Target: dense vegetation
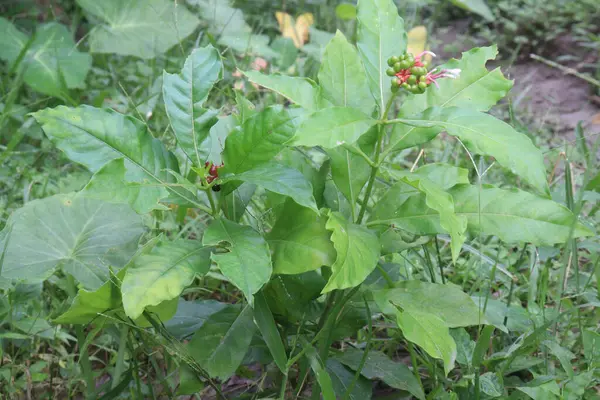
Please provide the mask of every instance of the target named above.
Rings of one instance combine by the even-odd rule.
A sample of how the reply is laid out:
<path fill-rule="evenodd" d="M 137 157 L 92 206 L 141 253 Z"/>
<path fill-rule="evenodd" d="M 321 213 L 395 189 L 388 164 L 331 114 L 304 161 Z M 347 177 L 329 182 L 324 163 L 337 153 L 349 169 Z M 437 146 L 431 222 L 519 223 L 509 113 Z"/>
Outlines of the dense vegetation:
<path fill-rule="evenodd" d="M 597 141 L 582 122 L 568 138 L 513 104 L 514 83 L 502 70 L 533 51 L 540 60 L 577 76 L 589 87 L 590 99 L 598 90 L 599 11 L 593 0 L 566 7 L 561 0 L 417 1 L 361 0 L 357 3 L 326 0 L 273 2 L 266 0 L 61 0 L 0 3 L 0 132 L 0 397 L 8 399 L 505 399 L 597 399 L 600 379 L 599 216 L 600 182 Z M 475 47 L 448 61 L 432 53 L 437 28 L 451 25 L 463 21 Z M 573 57 L 584 57 L 573 69 L 555 50 L 568 31 Z"/>

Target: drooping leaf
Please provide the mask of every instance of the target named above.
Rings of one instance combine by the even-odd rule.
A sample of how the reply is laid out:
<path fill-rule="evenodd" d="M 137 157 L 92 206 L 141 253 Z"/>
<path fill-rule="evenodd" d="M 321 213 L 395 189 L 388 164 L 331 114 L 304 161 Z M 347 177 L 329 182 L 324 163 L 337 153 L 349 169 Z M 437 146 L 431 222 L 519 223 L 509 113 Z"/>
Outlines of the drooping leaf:
<path fill-rule="evenodd" d="M 508 124 L 490 115 L 471 110 L 453 107 L 445 108 L 434 107 L 425 111 L 421 116 L 404 120 L 408 124 L 427 127 L 438 126 L 446 130 L 448 134 L 458 137 L 468 149 L 477 154 L 494 157 L 499 164 L 509 169 L 515 174 L 520 176 L 542 194 L 549 195 L 549 191 L 542 152 L 534 145 L 529 137 L 516 131 Z"/>
<path fill-rule="evenodd" d="M 422 112 L 431 107 L 457 107 L 482 111 L 487 111 L 508 93 L 514 83 L 504 77 L 499 67 L 489 72 L 485 65 L 487 61 L 495 58 L 498 52 L 496 46 L 475 48 L 463 54 L 460 60 L 453 59 L 438 68 L 443 69 L 460 69 L 460 77 L 456 79 L 443 79 L 438 82 L 440 87 L 430 87 L 424 94 L 418 95 L 409 94 L 400 111 L 399 117 L 408 117 Z M 435 137 L 437 128 L 428 128 L 398 125 L 394 127 L 390 140 L 392 148 L 399 150 L 424 143 Z"/>
<path fill-rule="evenodd" d="M 211 315 L 194 335 L 188 346 L 191 355 L 212 377 L 225 380 L 232 376 L 242 361 L 250 345 L 256 327 L 254 323 L 252 310 L 251 306 L 246 306 L 240 313 L 238 308 L 229 307 Z"/>
<path fill-rule="evenodd" d="M 346 144 L 350 145 L 354 143 L 374 125 L 378 122 L 366 115 L 362 111 L 350 107 L 331 107 L 315 112 L 304 118 L 294 137 L 293 144 L 299 146 L 321 146 L 325 148 L 333 148 Z"/>
<path fill-rule="evenodd" d="M 490 9 L 486 4 L 485 0 L 450 0 L 453 4 L 464 9 L 478 14 L 483 17 L 488 21 L 492 21 L 495 19 L 493 14 Z"/>
<path fill-rule="evenodd" d="M 210 130 L 217 122 L 218 111 L 205 109 L 204 105 L 213 86 L 222 76 L 222 63 L 218 51 L 210 45 L 206 47 L 195 49 L 186 60 L 183 68 L 179 74 L 170 74 L 165 71 L 163 73 L 163 97 L 168 117 L 180 147 L 197 166 L 203 167 L 207 156 L 202 150 L 202 142 L 209 136 Z"/>
<path fill-rule="evenodd" d="M 314 374 L 319 385 L 324 400 L 335 400 L 336 397 L 331 378 L 323 364 L 317 352 L 312 345 L 301 338 L 301 342 L 305 349 L 305 353 Z"/>
<path fill-rule="evenodd" d="M 166 329 L 177 338 L 181 340 L 186 338 L 196 332 L 208 319 L 212 315 L 231 305 L 223 303 L 213 300 L 203 300 L 187 301 L 180 298 L 178 302 L 177 311 L 175 315 L 169 320 L 165 324 Z"/>
<path fill-rule="evenodd" d="M 262 335 L 262 336 L 266 343 L 276 364 L 282 373 L 287 374 L 286 364 L 288 360 L 281 336 L 278 330 L 274 319 L 263 292 L 260 292 L 255 295 L 255 302 L 253 312 L 254 320 Z"/>
<path fill-rule="evenodd" d="M 321 311 L 313 301 L 320 297 L 320 292 L 326 283 L 323 277 L 318 273 L 314 271 L 310 271 L 302 274 L 292 275 L 276 275 L 265 287 L 264 292 L 272 312 L 277 315 L 283 316 L 289 320 L 298 322 L 303 319 L 308 315 L 313 315 L 316 309 L 317 315 Z"/>
<path fill-rule="evenodd" d="M 360 110 L 365 114 L 369 114 L 374 105 L 374 100 L 366 80 L 365 71 L 355 47 L 347 41 L 346 37 L 338 30 L 336 35 L 326 47 L 318 76 L 319 83 L 323 91 L 323 96 L 333 104 L 337 106 L 350 107 Z"/>
<path fill-rule="evenodd" d="M 141 218 L 127 206 L 107 203 L 71 194 L 68 195 L 57 195 L 44 199 L 31 201 L 12 214 L 7 224 L 9 230 L 8 241 L 4 256 L 1 274 L 6 278 L 20 280 L 30 283 L 41 282 L 48 278 L 59 267 L 66 273 L 73 275 L 86 289 L 95 290 L 109 279 L 109 266 L 122 267 L 111 262 L 111 254 L 120 249 L 127 248 L 131 242 L 137 243 L 143 231 Z"/>
<path fill-rule="evenodd" d="M 504 395 L 504 385 L 501 377 L 497 373 L 491 372 L 487 372 L 480 376 L 479 381 L 480 389 L 482 393 L 484 393 L 492 398 L 496 398 L 500 397 Z"/>
<path fill-rule="evenodd" d="M 284 206 L 283 210 L 275 225 L 267 237 L 269 245 L 273 252 L 273 266 L 275 274 L 298 274 L 317 269 L 323 266 L 331 266 L 335 260 L 336 254 L 330 239 L 331 234 L 325 227 L 327 218 L 317 214 L 288 200 Z"/>
<path fill-rule="evenodd" d="M 130 205 L 138 214 L 145 214 L 155 210 L 164 210 L 169 209 L 165 206 L 160 204 L 160 200 L 168 196 L 169 192 L 163 187 L 146 183 L 130 182 L 126 181 L 126 172 L 125 161 L 122 157 L 111 161 L 106 164 L 97 171 L 85 187 L 83 192 L 86 197 L 97 199 L 112 203 L 121 203 Z"/>
<path fill-rule="evenodd" d="M 96 172 L 113 159 L 124 158 L 126 171 L 125 182 L 135 182 L 146 185 L 166 187 L 169 193 L 193 205 L 200 204 L 195 195 L 187 190 L 176 186 L 168 186 L 176 180 L 168 170 L 178 172 L 178 165 L 176 157 L 164 147 L 162 143 L 149 134 L 143 122 L 131 117 L 120 114 L 112 110 L 100 109 L 84 105 L 77 108 L 71 108 L 60 106 L 53 109 L 44 109 L 33 114 L 35 118 L 42 126 L 45 133 L 58 148 L 64 151 L 70 159 L 85 166 L 93 172 Z"/>
<path fill-rule="evenodd" d="M 326 229 L 332 231 L 331 239 L 337 254 L 336 260 L 332 266 L 332 274 L 322 292 L 325 293 L 335 289 L 343 289 L 356 286 L 363 282 L 366 278 L 376 266 L 380 253 L 380 247 L 378 239 L 376 235 L 365 227 L 348 222 L 344 216 L 338 212 L 330 212 L 326 225 Z"/>
<path fill-rule="evenodd" d="M 346 368 L 342 363 L 335 359 L 329 358 L 326 363 L 326 369 L 331 379 L 334 391 L 336 394 L 337 398 L 344 398 L 345 393 L 350 389 L 350 385 L 354 381 L 355 373 Z M 372 386 L 370 381 L 361 376 L 360 376 L 354 385 L 348 396 L 348 399 L 353 400 L 370 400 L 372 395 Z"/>
<path fill-rule="evenodd" d="M 272 271 L 270 253 L 268 245 L 264 238 L 251 227 L 240 225 L 225 219 L 221 218 L 213 221 L 204 233 L 203 242 L 204 246 L 220 246 L 228 252 L 213 252 L 211 258 L 218 266 L 225 277 L 242 291 L 250 304 L 253 305 L 253 295 L 270 279 Z"/>
<path fill-rule="evenodd" d="M 357 17 L 358 21 L 357 32 L 357 45 L 360 56 L 366 70 L 369 86 L 379 108 L 380 116 L 384 113 L 387 103 L 391 96 L 391 80 L 385 73 L 388 66 L 387 61 L 390 57 L 400 55 L 406 50 L 407 40 L 403 19 L 399 17 L 397 8 L 392 0 L 361 0 L 358 4 Z"/>
<path fill-rule="evenodd" d="M 412 280 L 398 283 L 395 288 L 373 291 L 373 297 L 382 312 L 388 314 L 393 314 L 395 310 L 394 304 L 409 312 L 421 312 L 431 314 L 441 319 L 445 325 L 451 328 L 478 325 L 486 321 L 480 314 L 479 309 L 472 299 L 457 286 L 450 284 L 438 284 Z"/>
<path fill-rule="evenodd" d="M 211 248 L 202 246 L 198 241 L 180 239 L 172 242 L 163 240 L 148 253 L 139 257 L 130 265 L 124 278 L 121 288 L 125 312 L 130 318 L 135 319 L 139 317 L 147 306 L 155 306 L 162 302 L 179 297 L 184 288 L 191 284 L 194 278 L 206 274 L 210 267 L 210 256 Z"/>
<path fill-rule="evenodd" d="M 38 27 L 32 41 L 28 44 L 29 38 L 4 18 L 0 18 L 0 58 L 10 64 L 14 63 L 22 51 L 28 46 L 18 69 L 23 71 L 23 79 L 30 86 L 39 92 L 53 96 L 64 98 L 69 89 L 81 88 L 85 87 L 85 79 L 91 66 L 92 60 L 90 54 L 79 52 L 76 48 L 75 42 L 66 26 L 58 23 L 46 23 Z"/>
<path fill-rule="evenodd" d="M 290 197 L 300 205 L 307 207 L 318 213 L 318 209 L 313 194 L 313 189 L 310 182 L 299 171 L 275 163 L 269 162 L 245 172 L 228 177 L 223 177 L 223 182 L 240 181 L 261 186 L 269 191 Z"/>
<path fill-rule="evenodd" d="M 455 342 L 450 334 L 448 328 L 442 319 L 432 314 L 418 311 L 397 311 L 397 322 L 406 339 L 418 345 L 432 357 L 443 360 L 444 366 L 444 370 L 446 375 L 453 369 L 457 351 Z"/>
<path fill-rule="evenodd" d="M 130 55 L 146 59 L 151 59 L 163 53 L 180 42 L 194 32 L 200 21 L 182 4 L 177 4 L 167 0 L 135 0 L 129 1 L 125 4 L 119 0 L 106 0 L 99 2 L 92 0 L 77 0 L 78 4 L 87 12 L 99 18 L 102 22 L 91 31 L 89 40 L 91 52 L 96 53 L 111 53 L 125 55 Z"/>
<path fill-rule="evenodd" d="M 238 174 L 252 169 L 273 159 L 283 148 L 285 143 L 291 139 L 295 130 L 293 119 L 286 110 L 278 106 L 273 106 L 265 109 L 246 120 L 240 128 L 232 132 L 226 139 L 223 157 L 224 165 L 222 174 L 231 173 Z"/>
<path fill-rule="evenodd" d="M 364 365 L 361 371 L 361 375 L 371 380 L 378 379 L 382 381 L 391 387 L 396 389 L 408 391 L 417 398 L 423 400 L 425 397 L 423 390 L 412 371 L 403 363 L 393 361 L 383 353 L 379 351 L 371 350 L 368 354 Z M 348 349 L 334 358 L 354 370 L 358 369 L 363 355 L 363 351 L 356 349 Z"/>
<path fill-rule="evenodd" d="M 250 81 L 275 92 L 279 94 L 309 111 L 315 111 L 319 109 L 320 95 L 319 89 L 315 82 L 308 78 L 287 76 L 274 74 L 270 75 L 265 75 L 256 71 L 248 71 L 243 73 Z"/>

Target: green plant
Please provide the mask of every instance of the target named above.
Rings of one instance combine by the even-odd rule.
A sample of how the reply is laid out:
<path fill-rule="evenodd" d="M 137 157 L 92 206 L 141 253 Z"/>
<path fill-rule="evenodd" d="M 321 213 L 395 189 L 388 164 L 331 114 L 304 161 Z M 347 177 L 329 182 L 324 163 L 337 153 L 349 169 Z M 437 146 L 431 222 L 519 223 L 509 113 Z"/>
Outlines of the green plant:
<path fill-rule="evenodd" d="M 175 358 L 174 368 L 179 374 L 178 394 L 196 393 L 209 384 L 218 396 L 225 397 L 220 383 L 237 373 L 255 339 L 267 350 L 250 358 L 268 366 L 277 383 L 257 390 L 284 399 L 303 394 L 310 374 L 313 398 L 371 398 L 371 379 L 420 398 L 497 397 L 534 390 L 555 393 L 554 380 L 532 380 L 504 386 L 512 367 L 541 342 L 563 362 L 568 356 L 547 331 L 562 317 L 559 313 L 537 313 L 534 328 L 523 323 L 522 307 L 507 302 L 470 295 L 448 281 L 447 265 L 458 262 L 469 234 L 480 243 L 491 234 L 506 242 L 548 246 L 592 235 L 592 230 L 577 220 L 574 203 L 567 208 L 551 200 L 543 156 L 528 137 L 487 113 L 513 86 L 498 69 L 490 71 L 484 65 L 497 54 L 496 47 L 476 48 L 440 67 L 440 74 L 421 69 L 419 55 L 404 55 L 407 47 L 403 21 L 390 0 L 365 0 L 358 3 L 356 48 L 339 31 L 326 47 L 317 82 L 307 78 L 244 72 L 248 79 L 285 97 L 293 106 L 270 105 L 259 109 L 238 93 L 233 114 L 222 116 L 225 107 L 214 109 L 207 104 L 212 88 L 224 76 L 221 55 L 212 45 L 194 49 L 179 73 L 163 73 L 162 96 L 178 149 L 174 152 L 151 132 L 145 121 L 110 110 L 89 106 L 48 108 L 33 114 L 49 139 L 71 159 L 94 173 L 82 191 L 32 201 L 12 214 L 0 236 L 1 278 L 37 285 L 58 275 L 69 302 L 51 313 L 54 326 L 74 325 L 81 353 L 80 361 L 88 398 L 96 397 L 94 372 L 86 348 L 103 327 L 118 326 L 118 341 L 110 393 L 120 394 L 136 379 L 138 396 L 142 399 L 137 362 L 149 342 Z M 455 138 L 473 164 L 478 180 L 470 183 L 468 170 L 440 162 L 404 170 L 396 161 L 398 152 L 430 142 L 443 131 Z M 485 185 L 475 157 L 481 162 L 490 157 L 521 179 L 534 193 Z M 412 370 L 375 347 L 374 320 L 392 321 L 387 327 L 410 355 Z M 559 391 L 566 399 L 584 392 L 595 383 L 592 358 L 577 375 L 572 368 Z M 396 262 L 404 250 L 423 248 L 423 272 L 406 266 L 402 272 Z M 346 350 L 332 344 L 358 331 L 364 344 Z M 195 229 L 160 229 L 170 219 L 185 223 L 189 214 Z M 508 332 L 509 308 L 511 329 L 523 336 L 508 343 L 493 330 Z M 217 287 L 220 300 L 197 300 L 196 293 Z M 426 85 L 400 89 L 396 79 L 412 79 Z M 438 237 L 449 241 L 450 259 L 438 245 Z M 413 59 L 387 75 L 388 63 L 394 64 Z M 594 347 L 595 330 L 581 343 Z M 502 351 L 486 354 L 492 340 Z M 434 248 L 438 259 L 436 272 L 431 252 Z M 170 324 L 173 315 L 187 322 Z M 537 293 L 531 293 L 531 306 L 536 305 Z M 560 312 L 562 292 L 556 303 Z"/>

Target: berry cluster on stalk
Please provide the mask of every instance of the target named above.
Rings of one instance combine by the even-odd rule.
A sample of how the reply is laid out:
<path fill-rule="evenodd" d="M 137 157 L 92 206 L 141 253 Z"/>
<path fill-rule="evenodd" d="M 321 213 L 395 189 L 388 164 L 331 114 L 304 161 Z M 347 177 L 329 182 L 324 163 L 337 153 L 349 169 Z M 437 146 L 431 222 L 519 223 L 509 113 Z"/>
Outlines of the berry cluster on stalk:
<path fill-rule="evenodd" d="M 458 78 L 460 71 L 459 69 L 445 69 L 438 72 L 436 68 L 428 70 L 427 62 L 422 60 L 423 55 L 430 55 L 435 58 L 435 54 L 429 51 L 425 51 L 415 56 L 411 53 L 406 52 L 399 56 L 393 56 L 389 58 L 387 62 L 390 68 L 387 69 L 386 74 L 392 78 L 391 85 L 392 91 L 396 92 L 400 88 L 404 89 L 414 94 L 422 94 L 433 83 L 438 87 L 437 78 Z"/>

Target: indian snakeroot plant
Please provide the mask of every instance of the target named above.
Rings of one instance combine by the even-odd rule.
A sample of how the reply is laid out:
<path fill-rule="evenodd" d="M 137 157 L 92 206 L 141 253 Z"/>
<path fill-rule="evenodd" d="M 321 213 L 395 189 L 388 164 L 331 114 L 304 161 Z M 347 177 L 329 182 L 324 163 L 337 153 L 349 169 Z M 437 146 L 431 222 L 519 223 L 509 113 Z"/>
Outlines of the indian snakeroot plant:
<path fill-rule="evenodd" d="M 370 378 L 423 400 L 430 389 L 442 392 L 450 382 L 433 378 L 438 362 L 445 376 L 453 373 L 457 358 L 457 340 L 450 329 L 472 326 L 507 327 L 486 315 L 467 293 L 446 281 L 447 271 L 459 258 L 467 237 L 494 236 L 505 242 L 550 245 L 593 234 L 567 208 L 551 200 L 542 153 L 528 137 L 487 112 L 507 94 L 513 84 L 498 69 L 488 70 L 485 63 L 497 55 L 495 46 L 476 48 L 431 70 L 418 55 L 407 53 L 404 23 L 391 0 L 359 0 L 355 45 L 339 31 L 325 49 L 316 82 L 308 78 L 248 71 L 243 74 L 251 81 L 287 99 L 289 106 L 275 104 L 257 108 L 238 92 L 233 114 L 206 106 L 211 90 L 224 76 L 221 54 L 211 45 L 193 50 L 178 73 L 164 72 L 162 95 L 177 149 L 154 137 L 143 120 L 111 110 L 89 106 L 48 108 L 33 114 L 47 136 L 65 155 L 94 174 L 81 192 L 32 201 L 13 214 L 0 238 L 2 277 L 30 283 L 44 281 L 57 272 L 66 275 L 76 295 L 66 310 L 52 321 L 57 324 L 119 324 L 126 339 L 131 327 L 153 333 L 171 354 L 179 356 L 181 382 L 208 383 L 223 397 L 219 384 L 234 375 L 257 342 L 268 349 L 259 359 L 279 369 L 277 393 L 283 399 L 312 382 L 312 398 L 371 398 Z M 501 188 L 481 183 L 482 173 L 473 164 L 478 180 L 472 183 L 469 170 L 438 162 L 405 170 L 400 162 L 405 150 L 435 140 L 442 131 L 462 145 L 465 157 L 489 160 L 520 178 L 523 188 Z M 390 319 L 405 341 L 413 362 L 413 370 L 370 347 L 373 317 Z M 407 249 L 438 244 L 438 237 L 448 242 L 450 259 L 439 259 L 439 271 L 389 269 L 389 262 Z M 149 228 L 147 215 L 163 218 L 171 213 L 184 223 L 187 214 L 207 224 L 200 232 L 166 235 Z M 235 289 L 230 302 L 192 301 L 183 291 L 201 287 L 208 277 L 216 278 Z M 344 351 L 331 345 L 367 327 L 367 346 Z M 431 386 L 424 383 L 418 370 L 424 365 L 434 370 Z M 194 323 L 169 323 L 174 316 Z M 495 356 L 510 363 L 511 353 Z M 473 377 L 464 387 L 473 388 Z"/>

